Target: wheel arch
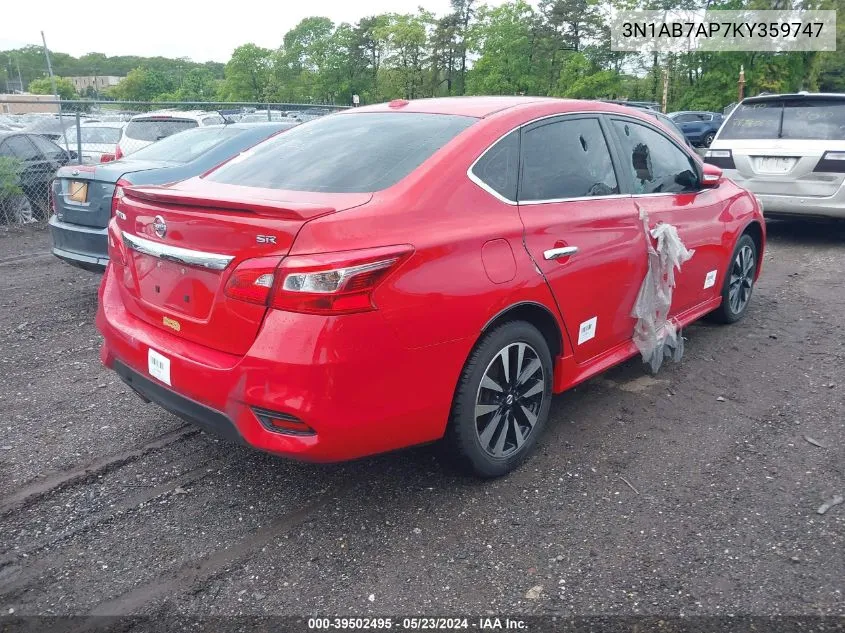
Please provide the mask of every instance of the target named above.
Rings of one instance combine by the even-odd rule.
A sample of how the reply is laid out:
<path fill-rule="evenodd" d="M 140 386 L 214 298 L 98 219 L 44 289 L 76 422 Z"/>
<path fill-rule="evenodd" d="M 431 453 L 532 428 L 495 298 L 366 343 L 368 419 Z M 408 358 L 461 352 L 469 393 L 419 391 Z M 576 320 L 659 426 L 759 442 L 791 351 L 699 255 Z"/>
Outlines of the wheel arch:
<path fill-rule="evenodd" d="M 553 360 L 564 353 L 564 342 L 562 330 L 552 311 L 547 306 L 531 301 L 523 301 L 511 305 L 501 310 L 495 315 L 483 326 L 476 342 L 476 345 L 485 334 L 503 323 L 521 320 L 529 323 L 538 329 L 543 336 L 549 348 L 550 354 Z"/>
<path fill-rule="evenodd" d="M 756 220 L 752 220 L 745 228 L 742 232 L 739 237 L 743 235 L 749 235 L 753 241 L 754 241 L 757 253 L 757 258 L 755 276 L 755 282 L 759 275 L 762 267 L 764 243 L 764 233 L 761 224 Z"/>

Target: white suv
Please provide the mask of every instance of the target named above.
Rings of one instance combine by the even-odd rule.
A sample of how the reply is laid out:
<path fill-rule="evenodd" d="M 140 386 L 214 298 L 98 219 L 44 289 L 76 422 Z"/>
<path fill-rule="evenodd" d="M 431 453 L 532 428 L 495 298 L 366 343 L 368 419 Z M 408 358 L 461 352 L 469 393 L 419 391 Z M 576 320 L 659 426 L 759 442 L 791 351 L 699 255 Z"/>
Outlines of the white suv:
<path fill-rule="evenodd" d="M 204 126 L 225 124 L 225 120 L 218 112 L 200 111 L 185 111 L 163 110 L 133 116 L 124 129 L 116 150 L 116 158 L 119 159 L 170 135 L 189 129 Z"/>
<path fill-rule="evenodd" d="M 811 216 L 845 218 L 845 95 L 799 93 L 761 96 L 745 99 L 728 116 L 706 154 L 704 161 L 721 167 L 728 178 L 757 195 L 767 216 Z"/>

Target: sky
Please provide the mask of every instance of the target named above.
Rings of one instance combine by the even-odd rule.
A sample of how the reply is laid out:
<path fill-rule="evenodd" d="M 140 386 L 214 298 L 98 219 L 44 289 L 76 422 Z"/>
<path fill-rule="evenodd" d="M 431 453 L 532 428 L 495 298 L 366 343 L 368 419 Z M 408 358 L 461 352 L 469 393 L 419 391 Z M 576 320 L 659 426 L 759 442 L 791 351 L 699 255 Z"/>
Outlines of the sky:
<path fill-rule="evenodd" d="M 271 2 L 244 1 L 145 0 L 129 3 L 75 3 L 64 0 L 15 1 L 7 0 L 0 12 L 0 51 L 40 43 L 43 29 L 50 50 L 79 56 L 89 52 L 100 52 L 109 56 L 124 55 L 186 57 L 198 62 L 212 61 L 227 62 L 236 46 L 250 42 L 269 48 L 279 48 L 285 33 L 306 16 L 325 16 L 336 22 L 355 22 L 362 17 L 385 12 L 415 12 L 419 5 L 439 16 L 449 12 L 449 0 L 286 0 Z"/>

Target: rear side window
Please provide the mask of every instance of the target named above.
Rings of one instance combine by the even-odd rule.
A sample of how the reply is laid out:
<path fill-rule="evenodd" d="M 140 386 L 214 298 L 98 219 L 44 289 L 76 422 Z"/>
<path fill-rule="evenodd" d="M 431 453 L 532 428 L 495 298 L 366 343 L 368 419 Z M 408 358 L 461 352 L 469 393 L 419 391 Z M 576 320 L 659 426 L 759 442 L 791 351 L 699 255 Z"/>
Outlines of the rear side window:
<path fill-rule="evenodd" d="M 761 102 L 740 104 L 732 115 L 725 123 L 719 136 L 723 139 L 775 139 L 779 138 L 805 140 L 845 140 L 845 100 L 831 99 L 796 98 L 769 100 Z"/>
<path fill-rule="evenodd" d="M 519 146 L 520 134 L 519 130 L 515 130 L 492 146 L 478 161 L 472 168 L 473 175 L 509 201 L 516 201 L 519 166 Z"/>
<path fill-rule="evenodd" d="M 646 126 L 627 121 L 614 120 L 613 124 L 623 148 L 623 159 L 632 176 L 635 194 L 674 193 L 697 190 L 698 186 L 698 175 L 692 159 L 667 138 Z"/>
<path fill-rule="evenodd" d="M 6 146 L 14 157 L 24 161 L 34 160 L 40 158 L 39 154 L 35 146 L 24 136 L 12 136 L 6 140 Z"/>
<path fill-rule="evenodd" d="M 396 183 L 411 172 L 434 153 L 477 120 L 473 117 L 398 112 L 349 114 L 320 118 L 294 128 L 257 146 L 209 174 L 206 179 L 216 182 L 262 188 L 335 193 L 366 192 L 379 191 Z"/>
<path fill-rule="evenodd" d="M 34 135 L 30 135 L 29 138 L 35 145 L 38 150 L 40 150 L 43 155 L 52 160 L 55 160 L 63 156 L 64 152 L 60 147 L 53 142 L 40 136 Z"/>
<path fill-rule="evenodd" d="M 618 193 L 619 189 L 606 141 L 597 118 L 585 118 L 553 122 L 526 130 L 522 136 L 522 175 L 519 193 L 520 202 L 599 196 Z"/>
<path fill-rule="evenodd" d="M 193 128 L 198 127 L 198 123 L 194 120 L 174 119 L 145 119 L 130 121 L 127 126 L 125 131 L 126 137 L 138 140 L 154 142 L 180 132 Z"/>

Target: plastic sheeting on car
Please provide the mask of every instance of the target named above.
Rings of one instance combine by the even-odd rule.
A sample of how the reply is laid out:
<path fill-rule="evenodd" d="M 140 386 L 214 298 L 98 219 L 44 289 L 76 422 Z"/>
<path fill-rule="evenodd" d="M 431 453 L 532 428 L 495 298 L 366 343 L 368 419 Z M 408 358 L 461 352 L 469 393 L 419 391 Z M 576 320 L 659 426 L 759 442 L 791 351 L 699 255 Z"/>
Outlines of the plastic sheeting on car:
<path fill-rule="evenodd" d="M 641 354 L 644 362 L 649 365 L 653 373 L 657 373 L 665 358 L 671 358 L 676 362 L 681 360 L 684 350 L 683 339 L 678 325 L 668 318 L 675 281 L 675 269 L 680 271 L 682 264 L 693 256 L 694 251 L 687 249 L 680 238 L 676 227 L 670 224 L 660 223 L 649 230 L 647 213 L 640 209 L 648 252 L 648 270 L 631 313 L 637 320 L 634 331 L 633 340 Z M 656 247 L 652 242 L 653 237 L 656 241 Z"/>

